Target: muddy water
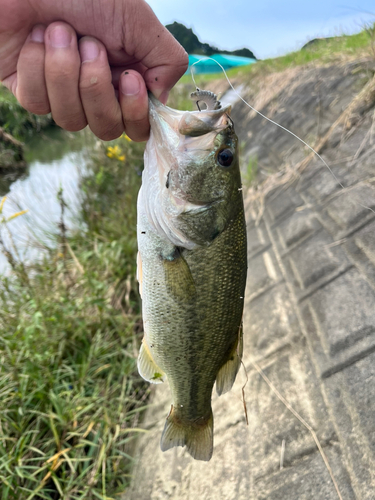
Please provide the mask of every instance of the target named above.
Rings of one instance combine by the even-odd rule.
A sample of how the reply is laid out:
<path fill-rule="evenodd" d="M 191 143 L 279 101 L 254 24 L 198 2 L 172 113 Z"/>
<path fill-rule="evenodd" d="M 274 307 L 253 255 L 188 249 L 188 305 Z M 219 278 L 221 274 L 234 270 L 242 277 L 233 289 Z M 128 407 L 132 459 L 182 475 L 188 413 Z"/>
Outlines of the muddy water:
<path fill-rule="evenodd" d="M 26 157 L 28 168 L 22 173 L 0 175 L 0 197 L 6 196 L 3 211 L 3 216 L 7 217 L 22 210 L 27 210 L 26 214 L 18 217 L 8 223 L 6 228 L 0 225 L 0 234 L 8 249 L 25 261 L 34 260 L 43 257 L 43 246 L 52 242 L 53 237 L 59 230 L 59 225 L 61 218 L 61 204 L 58 198 L 58 194 L 61 189 L 66 206 L 64 220 L 69 231 L 80 229 L 79 211 L 81 202 L 80 189 L 80 179 L 82 174 L 88 171 L 89 153 L 93 148 L 95 141 L 89 130 L 74 134 L 55 129 L 46 134 L 44 132 L 27 144 Z M 0 273 L 6 272 L 9 267 L 4 256 L 0 252 Z"/>

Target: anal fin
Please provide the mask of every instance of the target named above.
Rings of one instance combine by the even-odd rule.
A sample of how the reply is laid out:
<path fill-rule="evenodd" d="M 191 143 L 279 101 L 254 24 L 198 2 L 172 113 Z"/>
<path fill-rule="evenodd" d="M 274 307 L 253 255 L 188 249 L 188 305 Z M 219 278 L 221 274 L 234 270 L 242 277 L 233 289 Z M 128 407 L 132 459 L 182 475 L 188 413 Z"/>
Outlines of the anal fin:
<path fill-rule="evenodd" d="M 238 338 L 233 348 L 230 353 L 229 357 L 219 371 L 216 378 L 216 391 L 219 396 L 229 391 L 232 387 L 241 364 L 241 361 L 243 353 L 243 337 L 242 324 L 239 330 Z"/>
<path fill-rule="evenodd" d="M 176 411 L 172 405 L 171 412 L 167 418 L 161 440 L 160 446 L 162 451 L 178 446 L 186 446 L 188 452 L 195 460 L 210 461 L 213 451 L 213 416 L 211 411 L 209 417 L 199 422 L 187 422 L 178 418 Z"/>
<path fill-rule="evenodd" d="M 139 373 L 145 380 L 151 383 L 157 384 L 161 383 L 165 381 L 166 377 L 165 373 L 158 367 L 153 358 L 145 341 L 143 340 L 141 345 L 139 354 L 138 356 L 137 365 Z"/>

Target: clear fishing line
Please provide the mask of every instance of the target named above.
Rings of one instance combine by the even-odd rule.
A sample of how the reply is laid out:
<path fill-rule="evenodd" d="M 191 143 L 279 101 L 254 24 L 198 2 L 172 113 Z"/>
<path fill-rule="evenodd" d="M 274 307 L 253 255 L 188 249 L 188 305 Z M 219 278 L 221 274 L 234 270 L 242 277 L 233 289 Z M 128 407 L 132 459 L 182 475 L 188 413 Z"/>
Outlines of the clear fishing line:
<path fill-rule="evenodd" d="M 322 446 L 313 428 L 300 416 L 283 396 L 277 390 L 258 365 L 254 361 L 250 361 L 252 365 L 265 381 L 270 388 L 291 413 L 298 419 L 311 434 L 319 451 L 321 456 L 328 471 L 331 479 L 336 491 L 339 500 L 343 500 L 339 487 Z M 230 81 L 224 68 L 219 62 L 212 58 L 207 58 L 214 61 L 222 70 L 231 88 L 240 99 L 252 110 L 271 123 L 285 131 L 297 139 L 317 156 L 327 168 L 342 190 L 346 189 L 344 186 L 339 180 L 325 160 L 308 144 L 298 136 L 285 127 L 272 120 L 256 109 L 243 99 L 243 97 L 239 94 Z M 195 87 L 199 90 L 196 84 L 192 68 L 195 65 L 204 60 L 205 59 L 200 59 L 192 64 L 191 69 L 191 74 Z M 245 410 L 246 421 L 248 419 L 244 391 L 244 385 L 242 388 L 242 394 Z M 358 204 L 364 208 L 368 209 L 374 213 L 375 211 L 370 207 L 365 206 L 360 203 Z M 247 371 L 242 361 L 245 371 L 246 376 L 248 379 Z"/>
<path fill-rule="evenodd" d="M 205 59 L 201 59 L 193 63 L 190 68 L 191 75 L 194 85 L 198 89 L 194 76 L 193 70 L 193 66 L 208 59 L 214 61 L 221 69 L 227 81 L 231 88 L 234 92 L 241 100 L 244 104 L 263 118 L 270 122 L 291 135 L 299 141 L 316 155 L 326 167 L 342 190 L 345 190 L 345 186 L 341 183 L 334 173 L 331 168 L 318 152 L 302 139 L 291 131 L 273 120 L 269 118 L 249 104 L 237 91 L 232 84 L 223 66 L 217 61 L 213 58 L 209 57 L 205 57 Z M 356 202 L 362 207 L 369 210 L 375 214 L 375 211 L 370 207 L 364 205 L 357 201 Z"/>

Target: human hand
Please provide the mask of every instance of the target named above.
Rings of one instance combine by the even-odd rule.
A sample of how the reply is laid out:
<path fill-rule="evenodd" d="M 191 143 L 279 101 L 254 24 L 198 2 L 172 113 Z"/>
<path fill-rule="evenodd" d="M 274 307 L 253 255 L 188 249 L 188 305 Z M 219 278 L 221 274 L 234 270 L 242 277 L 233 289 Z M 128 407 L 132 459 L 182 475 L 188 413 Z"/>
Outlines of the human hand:
<path fill-rule="evenodd" d="M 147 88 L 165 104 L 169 91 L 186 70 L 188 62 L 187 54 L 165 27 L 160 23 L 147 3 L 141 0 L 0 0 L 0 78 L 5 86 L 11 90 L 24 108 L 35 114 L 46 114 L 51 112 L 56 123 L 66 130 L 75 131 L 83 129 L 87 124 L 98 137 L 104 140 L 111 140 L 120 136 L 125 131 L 130 138 L 136 141 L 146 140 L 149 132 Z"/>

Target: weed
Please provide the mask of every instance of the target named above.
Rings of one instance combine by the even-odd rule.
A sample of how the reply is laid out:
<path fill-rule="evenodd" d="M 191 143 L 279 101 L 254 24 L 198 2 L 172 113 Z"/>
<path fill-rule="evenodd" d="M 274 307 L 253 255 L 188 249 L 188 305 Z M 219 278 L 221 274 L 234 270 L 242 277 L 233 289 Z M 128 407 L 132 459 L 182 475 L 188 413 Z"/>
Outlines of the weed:
<path fill-rule="evenodd" d="M 258 160 L 256 156 L 250 156 L 246 165 L 245 169 L 243 169 L 242 174 L 242 181 L 244 186 L 246 187 L 250 187 L 256 179 L 257 174 L 258 170 Z"/>
<path fill-rule="evenodd" d="M 368 35 L 370 39 L 370 47 L 372 55 L 372 56 L 375 60 L 375 22 L 373 23 L 368 23 L 365 27 L 364 29 Z"/>
<path fill-rule="evenodd" d="M 26 267 L 10 249 L 5 249 L 12 265 L 12 274 L 2 279 L 0 292 L 0 499 L 5 500 L 109 498 L 124 491 L 127 487 L 132 461 L 132 441 L 141 430 L 137 426 L 149 390 L 136 373 L 135 360 L 140 335 L 142 331 L 138 293 L 135 279 L 136 245 L 136 200 L 142 166 L 142 146 L 122 139 L 111 144 L 125 152 L 127 162 L 105 156 L 107 149 L 102 145 L 82 183 L 83 196 L 82 217 L 86 230 L 82 233 L 72 234 L 67 230 L 64 215 L 66 204 L 63 191 L 58 192 L 61 208 L 60 230 L 55 245 L 51 245 L 42 261 Z"/>

